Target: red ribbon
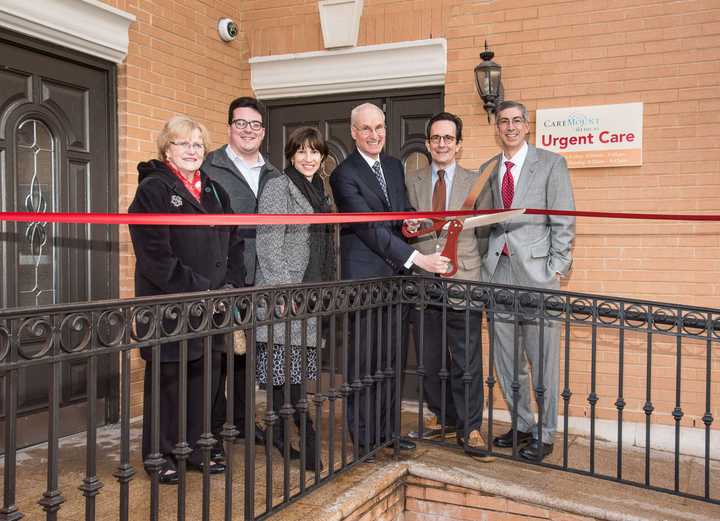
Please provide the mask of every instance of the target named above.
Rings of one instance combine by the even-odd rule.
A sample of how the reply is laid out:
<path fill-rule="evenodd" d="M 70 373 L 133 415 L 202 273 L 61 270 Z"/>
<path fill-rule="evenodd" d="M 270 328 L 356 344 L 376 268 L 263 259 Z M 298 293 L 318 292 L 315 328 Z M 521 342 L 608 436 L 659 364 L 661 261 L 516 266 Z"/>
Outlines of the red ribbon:
<path fill-rule="evenodd" d="M 117 214 L 101 213 L 68 213 L 0 212 L 0 221 L 17 222 L 46 222 L 75 224 L 188 225 L 231 225 L 250 226 L 280 224 L 315 224 L 356 223 L 425 218 L 465 217 L 503 212 L 502 208 L 485 210 L 450 211 L 440 212 L 403 212 L 280 214 L 172 214 L 150 213 Z M 550 215 L 600 218 L 646 220 L 703 221 L 720 222 L 720 215 L 686 214 L 653 214 L 535 209 L 526 209 L 525 213 L 532 215 Z"/>
<path fill-rule="evenodd" d="M 0 221 L 29 222 L 45 222 L 79 224 L 180 225 L 231 225 L 250 226 L 280 224 L 324 224 L 374 222 L 417 218 L 470 216 L 485 213 L 494 213 L 499 210 L 484 210 L 480 211 L 421 212 L 335 213 L 287 214 L 187 214 L 141 213 L 112 214 L 106 213 L 64 213 L 0 212 Z"/>

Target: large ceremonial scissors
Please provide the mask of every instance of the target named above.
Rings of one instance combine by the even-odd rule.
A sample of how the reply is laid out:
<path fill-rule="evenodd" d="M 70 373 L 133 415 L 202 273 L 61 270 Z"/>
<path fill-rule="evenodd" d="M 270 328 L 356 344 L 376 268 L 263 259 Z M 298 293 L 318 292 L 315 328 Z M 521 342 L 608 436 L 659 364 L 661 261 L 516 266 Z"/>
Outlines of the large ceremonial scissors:
<path fill-rule="evenodd" d="M 430 223 L 430 226 L 421 226 L 417 229 L 413 229 L 404 222 L 402 229 L 403 236 L 410 238 L 418 237 L 432 233 L 436 233 L 439 240 L 442 232 L 446 232 L 446 242 L 441 255 L 450 259 L 450 269 L 440 276 L 451 277 L 458 271 L 457 250 L 457 244 L 459 235 L 463 230 L 502 222 L 524 213 L 526 209 L 512 209 L 489 214 L 467 217 L 430 218 L 416 219 L 421 223 Z M 488 163 L 475 181 L 462 205 L 461 210 L 474 210 L 477 199 L 486 187 L 492 173 L 496 171 L 498 166 L 498 159 Z"/>
<path fill-rule="evenodd" d="M 446 241 L 441 255 L 450 259 L 450 270 L 440 275 L 444 277 L 452 277 L 458 271 L 457 250 L 457 244 L 460 233 L 464 230 L 499 223 L 523 214 L 526 209 L 513 209 L 494 213 L 469 217 L 427 218 L 417 219 L 421 226 L 413 230 L 407 223 L 403 223 L 402 232 L 405 237 L 411 238 L 436 233 L 439 239 L 441 232 L 446 232 Z M 422 226 L 429 223 L 429 226 Z"/>

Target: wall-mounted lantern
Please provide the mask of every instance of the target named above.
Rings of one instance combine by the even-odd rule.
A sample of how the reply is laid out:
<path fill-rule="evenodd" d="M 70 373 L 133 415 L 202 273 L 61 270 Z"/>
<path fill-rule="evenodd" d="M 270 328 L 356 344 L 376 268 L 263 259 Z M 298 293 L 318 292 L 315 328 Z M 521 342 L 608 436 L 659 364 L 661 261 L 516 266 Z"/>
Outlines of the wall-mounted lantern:
<path fill-rule="evenodd" d="M 480 57 L 483 61 L 476 66 L 474 70 L 477 91 L 483 102 L 483 106 L 488 115 L 488 123 L 491 123 L 491 115 L 494 115 L 496 106 L 503 100 L 503 87 L 501 81 L 501 66 L 493 61 L 494 53 L 488 49 L 487 40 L 484 51 L 480 53 Z"/>

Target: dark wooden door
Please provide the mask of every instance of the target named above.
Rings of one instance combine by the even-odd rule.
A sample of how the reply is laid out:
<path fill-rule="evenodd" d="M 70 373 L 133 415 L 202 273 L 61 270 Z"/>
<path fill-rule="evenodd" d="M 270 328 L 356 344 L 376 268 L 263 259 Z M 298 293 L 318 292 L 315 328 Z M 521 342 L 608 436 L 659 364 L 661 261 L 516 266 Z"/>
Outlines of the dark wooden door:
<path fill-rule="evenodd" d="M 287 165 L 283 153 L 289 134 L 299 126 L 310 125 L 321 129 L 330 149 L 330 155 L 323 164 L 322 170 L 326 183 L 335 166 L 354 150 L 354 145 L 350 132 L 350 111 L 362 102 L 370 102 L 383 109 L 386 115 L 387 134 L 385 152 L 402 160 L 406 173 L 429 165 L 429 155 L 425 146 L 425 126 L 430 117 L 443 109 L 443 90 L 438 88 L 406 91 L 371 92 L 321 98 L 300 99 L 291 101 L 280 100 L 268 103 L 267 133 L 265 154 L 275 166 L 282 169 Z M 410 399 L 416 398 L 417 379 L 410 374 L 405 380 L 403 396 Z M 412 332 L 408 354 L 407 368 L 411 370 L 416 367 L 416 353 Z M 324 356 L 326 362 L 330 357 Z"/>
<path fill-rule="evenodd" d="M 268 102 L 268 119 L 265 153 L 274 165 L 281 169 L 286 166 L 283 154 L 284 147 L 290 133 L 299 126 L 310 125 L 321 129 L 330 147 L 330 156 L 323 165 L 323 171 L 327 177 L 337 165 L 355 148 L 350 133 L 350 112 L 355 106 L 365 102 L 374 103 L 386 113 L 387 134 L 385 152 L 402 160 L 407 172 L 427 164 L 428 157 L 424 142 L 424 125 L 432 114 L 441 110 L 443 106 L 442 90 L 438 88 L 407 91 L 395 91 L 362 93 L 287 101 L 283 100 Z"/>
<path fill-rule="evenodd" d="M 0 206 L 8 211 L 51 212 L 117 212 L 115 94 L 115 68 L 112 64 L 70 53 L 59 54 L 45 45 L 11 33 L 0 33 Z M 111 298 L 118 294 L 117 232 L 115 227 L 44 223 L 40 220 L 30 223 L 0 222 L 0 261 L 3 268 L 1 273 L 0 308 L 28 307 Z M 48 366 L 33 366 L 19 374 L 18 409 L 22 417 L 18 422 L 18 447 L 43 441 L 46 433 L 45 411 L 48 401 Z M 62 433 L 85 430 L 84 404 L 88 364 L 80 360 L 64 364 L 62 380 Z M 114 385 L 114 362 L 108 360 L 98 365 L 102 368 L 98 381 L 102 411 L 99 417 L 105 419 L 105 401 Z M 24 338 L 23 352 L 30 354 L 42 345 L 42 338 Z M 5 399 L 0 395 L 0 408 Z"/>

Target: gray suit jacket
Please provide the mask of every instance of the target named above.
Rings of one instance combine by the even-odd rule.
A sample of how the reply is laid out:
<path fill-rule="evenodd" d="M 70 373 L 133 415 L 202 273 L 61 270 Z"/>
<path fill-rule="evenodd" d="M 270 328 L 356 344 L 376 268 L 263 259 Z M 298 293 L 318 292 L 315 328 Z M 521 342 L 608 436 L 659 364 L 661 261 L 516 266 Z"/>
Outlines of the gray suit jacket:
<path fill-rule="evenodd" d="M 264 225 L 257 228 L 257 255 L 258 265 L 256 282 L 257 286 L 302 283 L 310 257 L 310 242 L 309 225 Z M 285 174 L 269 180 L 259 198 L 258 213 L 289 214 L 305 214 L 314 212 L 313 208 L 293 182 Z M 316 346 L 317 328 L 316 319 L 308 319 L 307 324 L 307 346 Z M 277 344 L 285 344 L 285 322 L 280 322 L 273 327 L 273 342 Z M 291 327 L 291 345 L 301 345 L 301 321 L 293 321 Z M 256 339 L 262 342 L 268 341 L 268 326 L 257 328 Z M 263 319 L 264 310 L 258 310 L 258 318 Z"/>
<path fill-rule="evenodd" d="M 488 251 L 483 263 L 483 280 L 491 281 L 499 260 L 503 246 L 507 241 L 513 277 L 517 285 L 552 288 L 559 288 L 559 281 L 556 274 L 567 275 L 572 265 L 571 247 L 575 237 L 575 218 L 563 216 L 521 215 L 505 222 L 494 225 L 490 231 Z M 575 209 L 571 182 L 565 159 L 558 154 L 528 145 L 528 153 L 515 192 L 512 207 L 569 210 Z M 492 174 L 484 191 L 490 191 L 493 208 L 503 208 L 499 185 L 499 177 L 504 167 L 501 163 L 502 154 L 484 164 L 481 169 L 491 161 L 498 160 L 498 168 Z"/>
<path fill-rule="evenodd" d="M 466 229 L 459 234 L 457 255 L 458 259 L 458 271 L 452 278 L 468 280 L 480 280 L 482 256 L 486 253 L 488 228 Z M 419 211 L 428 211 L 432 209 L 432 198 L 433 186 L 430 167 L 426 167 L 407 174 L 405 179 L 409 202 L 413 208 Z M 457 163 L 450 193 L 450 200 L 448 210 L 459 210 L 478 176 L 478 172 L 466 170 Z M 423 254 L 431 254 L 444 248 L 446 237 L 444 233 L 439 237 L 434 233 L 413 239 L 412 245 Z M 491 208 L 491 194 L 487 192 L 476 200 L 475 209 L 482 209 Z M 414 271 L 426 273 L 416 266 Z"/>
<path fill-rule="evenodd" d="M 242 174 L 228 156 L 223 146 L 207 155 L 201 168 L 211 179 L 219 183 L 229 195 L 232 208 L 234 213 L 258 213 L 258 203 L 254 193 Z M 247 227 L 240 230 L 245 242 L 245 258 L 246 276 L 245 285 L 252 286 L 255 282 L 256 267 L 255 228 Z M 267 161 L 262 168 L 260 174 L 258 194 L 262 194 L 268 180 L 282 174 L 271 164 Z"/>

